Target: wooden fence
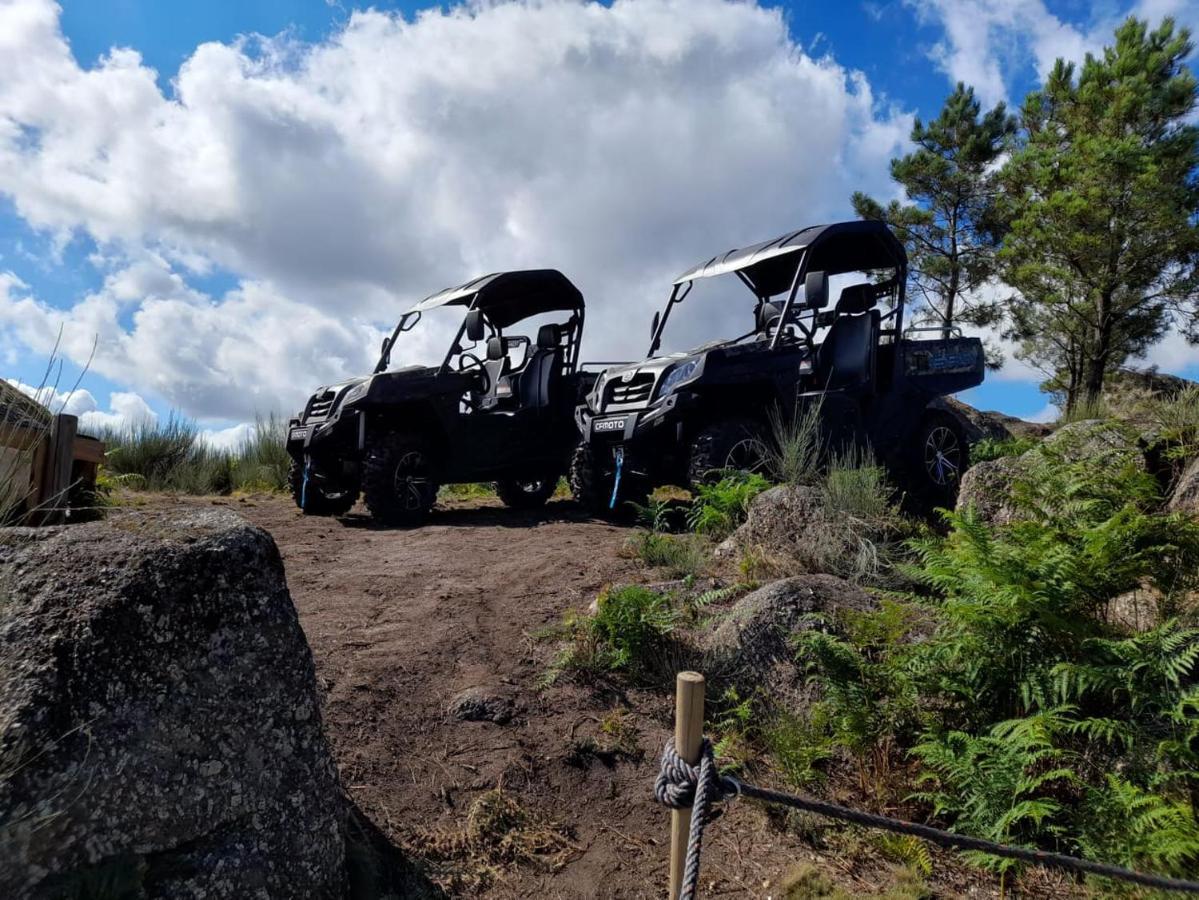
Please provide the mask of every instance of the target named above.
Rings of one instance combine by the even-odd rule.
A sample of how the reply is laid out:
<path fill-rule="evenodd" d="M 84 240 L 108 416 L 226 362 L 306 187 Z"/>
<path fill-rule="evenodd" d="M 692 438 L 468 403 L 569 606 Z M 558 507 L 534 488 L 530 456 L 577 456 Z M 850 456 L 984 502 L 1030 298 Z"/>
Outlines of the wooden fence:
<path fill-rule="evenodd" d="M 95 486 L 98 468 L 104 459 L 104 445 L 100 440 L 78 433 L 78 418 L 72 415 L 53 414 L 0 380 L 0 469 L 0 510 L 6 520 L 36 525 L 55 524 L 65 521 L 72 504 L 90 496 Z"/>

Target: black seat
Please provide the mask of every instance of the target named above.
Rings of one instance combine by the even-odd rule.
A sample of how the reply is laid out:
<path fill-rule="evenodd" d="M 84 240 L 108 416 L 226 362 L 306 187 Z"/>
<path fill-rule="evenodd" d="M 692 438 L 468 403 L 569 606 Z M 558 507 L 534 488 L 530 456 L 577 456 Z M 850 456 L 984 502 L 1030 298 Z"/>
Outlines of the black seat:
<path fill-rule="evenodd" d="M 510 388 L 505 377 L 509 371 L 508 344 L 507 339 L 499 336 L 494 336 L 488 339 L 486 346 L 486 356 L 483 366 L 487 376 L 487 384 L 478 404 L 480 408 L 487 409 L 495 407 L 501 398 L 501 387 L 506 387 L 510 394 Z"/>
<path fill-rule="evenodd" d="M 828 390 L 848 390 L 868 388 L 873 384 L 875 358 L 880 322 L 879 312 L 872 308 L 876 301 L 872 284 L 859 284 L 844 288 L 835 308 L 835 318 L 819 348 L 815 375 L 817 388 Z"/>
<path fill-rule="evenodd" d="M 549 408 L 556 399 L 563 361 L 563 350 L 561 344 L 562 330 L 560 325 L 550 323 L 542 326 L 538 331 L 535 349 L 519 375 L 517 387 L 522 408 Z"/>
<path fill-rule="evenodd" d="M 783 303 L 764 302 L 758 307 L 757 314 L 757 330 L 764 332 L 768 331 L 777 319 L 780 318 L 783 312 Z"/>

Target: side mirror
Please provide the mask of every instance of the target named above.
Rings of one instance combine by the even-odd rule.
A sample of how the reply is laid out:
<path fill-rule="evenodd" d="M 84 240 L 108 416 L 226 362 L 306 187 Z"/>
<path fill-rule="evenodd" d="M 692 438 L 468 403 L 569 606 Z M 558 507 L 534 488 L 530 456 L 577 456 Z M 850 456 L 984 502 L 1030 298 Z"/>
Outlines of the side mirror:
<path fill-rule="evenodd" d="M 388 351 L 390 344 L 390 340 L 388 337 L 384 337 L 381 344 L 380 355 L 381 357 L 386 355 Z"/>
<path fill-rule="evenodd" d="M 476 343 L 483 339 L 484 335 L 484 325 L 481 310 L 476 309 L 468 312 L 465 321 L 465 333 L 467 338 L 472 342 Z"/>
<path fill-rule="evenodd" d="M 822 271 L 807 273 L 805 280 L 805 305 L 811 309 L 822 309 L 827 305 L 829 292 L 828 279 L 827 274 Z"/>
<path fill-rule="evenodd" d="M 651 341 L 657 333 L 660 322 L 660 312 L 655 311 L 651 323 Z"/>

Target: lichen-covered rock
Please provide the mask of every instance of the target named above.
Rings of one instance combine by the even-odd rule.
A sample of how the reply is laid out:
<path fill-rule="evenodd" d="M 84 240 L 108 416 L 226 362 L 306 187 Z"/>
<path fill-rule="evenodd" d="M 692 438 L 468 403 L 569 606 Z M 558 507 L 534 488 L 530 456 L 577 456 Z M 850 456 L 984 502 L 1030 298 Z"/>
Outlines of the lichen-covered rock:
<path fill-rule="evenodd" d="M 185 898 L 332 897 L 344 892 L 343 807 L 335 768 L 321 726 L 313 662 L 286 586 L 280 557 L 270 536 L 228 512 L 216 509 L 166 514 L 119 512 L 108 521 L 46 531 L 0 533 L 0 896 L 9 898 L 75 896 L 98 883 L 123 885 L 131 896 Z"/>
<path fill-rule="evenodd" d="M 1199 456 L 1189 462 L 1174 485 L 1169 501 L 1168 508 L 1170 512 L 1180 512 L 1199 517 Z"/>
<path fill-rule="evenodd" d="M 1061 427 L 1043 442 L 1042 446 L 1028 453 L 1036 453 L 1046 450 L 1059 453 L 1066 462 L 1086 462 L 1105 467 L 1115 467 L 1130 463 L 1144 470 L 1146 466 L 1143 446 L 1136 428 L 1118 421 L 1097 419 L 1080 421 Z"/>
<path fill-rule="evenodd" d="M 753 561 L 755 571 L 773 577 L 820 573 L 829 573 L 856 580 L 867 580 L 878 574 L 880 546 L 894 538 L 894 523 L 891 519 L 868 520 L 828 506 L 821 488 L 804 485 L 781 485 L 766 490 L 751 501 L 745 522 L 718 549 L 719 558 L 729 559 L 739 554 Z"/>
<path fill-rule="evenodd" d="M 1033 477 L 1037 466 L 1047 463 L 1071 463 L 1084 462 L 1098 470 L 1109 470 L 1114 473 L 1129 466 L 1148 472 L 1147 454 L 1151 451 L 1137 430 L 1125 423 L 1107 420 L 1086 420 L 1061 427 L 1035 447 L 1023 454 L 978 463 L 966 471 L 959 487 L 956 509 L 961 513 L 971 506 L 983 520 L 996 524 L 1007 524 L 1019 517 L 1020 513 L 1012 500 L 1013 484 Z"/>
<path fill-rule="evenodd" d="M 1020 456 L 1010 456 L 982 462 L 971 466 L 964 475 L 960 483 L 956 506 L 957 511 L 962 512 L 971 507 L 983 520 L 997 524 L 1005 524 L 1016 518 L 1016 511 L 1011 501 L 1011 491 L 1014 480 L 1024 469 Z"/>
<path fill-rule="evenodd" d="M 819 574 L 792 577 L 773 582 L 741 598 L 724 616 L 705 647 L 708 669 L 740 683 L 761 685 L 774 681 L 776 666 L 789 661 L 795 654 L 789 638 L 805 624 L 805 617 L 814 614 L 834 615 L 838 610 L 868 611 L 877 607 L 876 601 L 858 586 L 836 576 Z"/>

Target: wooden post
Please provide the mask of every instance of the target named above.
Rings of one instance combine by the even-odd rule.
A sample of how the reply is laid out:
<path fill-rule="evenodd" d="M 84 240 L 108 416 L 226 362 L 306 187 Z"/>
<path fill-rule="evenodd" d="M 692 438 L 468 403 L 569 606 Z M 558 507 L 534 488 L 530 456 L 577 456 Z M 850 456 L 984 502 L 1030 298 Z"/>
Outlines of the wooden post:
<path fill-rule="evenodd" d="M 71 415 L 56 415 L 51 422 L 49 448 L 46 460 L 37 517 L 42 525 L 59 524 L 65 521 L 68 507 L 74 449 L 78 418 Z"/>
<path fill-rule="evenodd" d="M 678 673 L 676 682 L 675 748 L 680 757 L 691 766 L 699 762 L 704 717 L 705 681 L 702 674 L 690 671 Z M 671 815 L 670 900 L 677 900 L 681 885 L 691 819 L 691 809 L 674 809 Z"/>

